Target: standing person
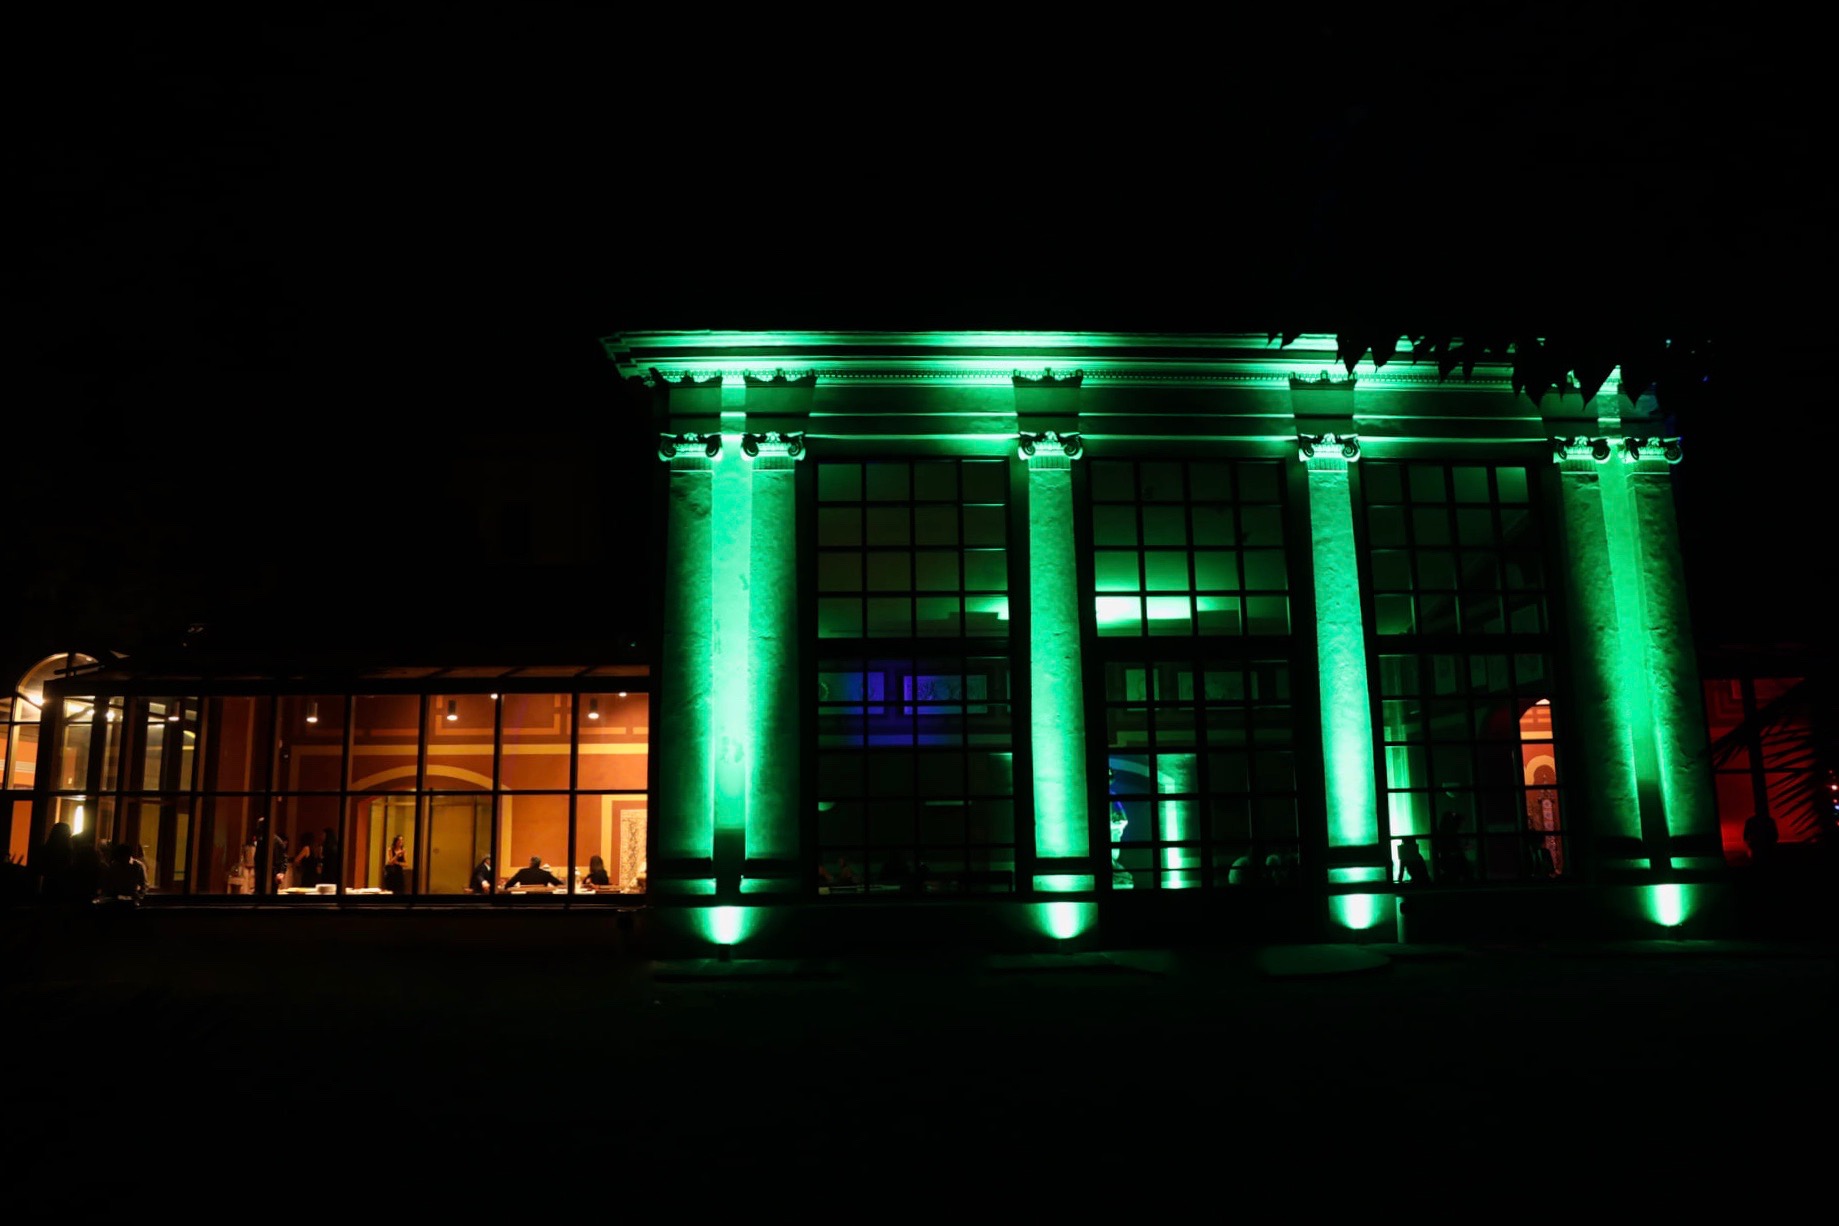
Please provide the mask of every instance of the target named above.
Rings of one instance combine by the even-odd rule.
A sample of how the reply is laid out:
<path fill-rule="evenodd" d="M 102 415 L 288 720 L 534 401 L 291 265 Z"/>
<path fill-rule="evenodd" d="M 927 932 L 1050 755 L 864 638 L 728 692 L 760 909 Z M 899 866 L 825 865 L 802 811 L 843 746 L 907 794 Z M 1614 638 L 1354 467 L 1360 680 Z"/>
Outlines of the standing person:
<path fill-rule="evenodd" d="M 73 834 L 71 842 L 70 899 L 77 902 L 90 902 L 100 889 L 103 863 L 97 844 L 94 828 Z"/>
<path fill-rule="evenodd" d="M 407 855 L 403 836 L 399 834 L 393 837 L 383 867 L 383 887 L 392 894 L 403 894 L 407 892 Z"/>
<path fill-rule="evenodd" d="M 66 900 L 70 892 L 72 860 L 72 827 L 68 822 L 59 820 L 53 824 L 44 841 L 35 852 L 33 869 L 38 879 L 39 896 L 47 901 L 61 902 Z"/>
<path fill-rule="evenodd" d="M 1442 814 L 1437 823 L 1436 832 L 1432 837 L 1433 864 L 1432 869 L 1436 881 L 1440 886 L 1473 881 L 1473 869 L 1463 848 L 1461 837 L 1462 817 L 1453 810 Z"/>
<path fill-rule="evenodd" d="M 250 842 L 253 849 L 253 888 L 257 894 L 273 893 L 274 885 L 270 869 L 272 849 L 267 817 L 263 815 L 256 819 Z"/>
<path fill-rule="evenodd" d="M 320 846 L 318 870 L 318 884 L 337 885 L 340 879 L 340 852 L 337 832 L 334 827 L 328 826 L 323 829 Z"/>
<path fill-rule="evenodd" d="M 492 856 L 488 853 L 481 858 L 472 873 L 470 888 L 474 894 L 490 894 L 496 891 L 496 881 L 492 865 Z"/>
<path fill-rule="evenodd" d="M 317 885 L 319 852 L 310 833 L 303 832 L 300 838 L 300 847 L 292 858 L 293 875 L 293 885 L 302 888 L 312 888 Z"/>

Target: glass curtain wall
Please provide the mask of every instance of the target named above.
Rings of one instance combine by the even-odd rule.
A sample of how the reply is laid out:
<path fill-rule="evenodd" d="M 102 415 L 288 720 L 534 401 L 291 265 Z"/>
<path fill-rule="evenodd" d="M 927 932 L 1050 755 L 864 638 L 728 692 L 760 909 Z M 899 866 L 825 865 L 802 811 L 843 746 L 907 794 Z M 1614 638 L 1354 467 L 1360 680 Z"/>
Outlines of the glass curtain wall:
<path fill-rule="evenodd" d="M 1393 879 L 1451 885 L 1481 882 L 1560 880 L 1572 871 L 1564 819 L 1561 720 L 1552 703 L 1551 620 L 1545 577 L 1544 533 L 1526 466 L 1369 461 L 1357 465 L 1366 538 L 1367 590 L 1377 652 L 1385 798 L 1382 811 L 1393 847 Z"/>
<path fill-rule="evenodd" d="M 1300 876 L 1299 816 L 1291 684 L 1293 650 L 1284 465 L 1274 460 L 1102 459 L 1088 464 L 1096 655 L 1102 659 L 1112 889 L 1193 888 L 1294 883 Z"/>
<path fill-rule="evenodd" d="M 528 693 L 421 692 L 260 695 L 65 697 L 53 760 L 52 818 L 71 823 L 80 845 L 127 843 L 145 860 L 154 894 L 259 895 L 297 902 L 505 893 L 516 870 L 534 860 L 557 888 L 539 890 L 518 882 L 516 891 L 616 898 L 645 890 L 649 833 L 649 696 L 642 676 L 607 681 L 626 689 Z"/>
<path fill-rule="evenodd" d="M 817 465 L 818 686 L 817 888 L 828 896 L 1014 891 L 1015 831 L 1008 552 L 1010 463 L 1000 459 L 822 461 Z"/>

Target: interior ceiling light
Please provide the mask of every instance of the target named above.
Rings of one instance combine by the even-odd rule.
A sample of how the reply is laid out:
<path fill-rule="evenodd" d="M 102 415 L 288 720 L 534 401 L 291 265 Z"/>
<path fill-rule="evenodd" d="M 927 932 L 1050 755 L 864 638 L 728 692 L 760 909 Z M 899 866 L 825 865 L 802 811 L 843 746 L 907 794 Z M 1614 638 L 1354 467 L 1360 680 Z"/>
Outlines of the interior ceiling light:
<path fill-rule="evenodd" d="M 457 699 L 449 698 L 446 704 L 446 713 L 445 717 L 448 722 L 457 722 L 458 717 L 457 712 Z"/>
<path fill-rule="evenodd" d="M 169 704 L 166 718 L 167 722 L 178 722 L 180 718 L 180 703 L 176 700 Z"/>
<path fill-rule="evenodd" d="M 319 717 L 317 700 L 310 700 L 308 704 L 305 719 L 306 724 L 317 724 Z"/>
<path fill-rule="evenodd" d="M 598 697 L 590 698 L 588 717 L 591 720 L 598 720 L 600 716 L 598 705 Z"/>

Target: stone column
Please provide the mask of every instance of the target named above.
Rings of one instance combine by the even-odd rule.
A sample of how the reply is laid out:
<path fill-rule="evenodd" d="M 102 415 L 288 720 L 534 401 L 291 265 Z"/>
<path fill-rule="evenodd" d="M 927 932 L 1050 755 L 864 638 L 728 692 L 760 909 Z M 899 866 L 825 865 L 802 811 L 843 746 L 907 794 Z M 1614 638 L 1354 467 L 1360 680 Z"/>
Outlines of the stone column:
<path fill-rule="evenodd" d="M 1639 733 L 1638 707 L 1647 694 L 1637 654 L 1625 650 L 1619 570 L 1628 537 L 1622 526 L 1620 471 L 1606 465 L 1614 449 L 1607 438 L 1554 438 L 1554 461 L 1559 465 L 1562 556 L 1567 570 L 1565 617 L 1573 665 L 1573 710 L 1558 709 L 1555 716 L 1565 724 L 1568 768 L 1560 783 L 1585 802 L 1598 867 L 1610 871 L 1645 868 L 1655 848 L 1654 834 L 1665 835 L 1657 794 L 1641 787 L 1640 761 L 1650 741 Z"/>
<path fill-rule="evenodd" d="M 1083 450 L 1079 434 L 1050 432 L 1021 435 L 1020 451 L 1028 472 L 1030 680 L 1036 870 L 1034 888 L 1052 892 L 1093 889 L 1087 792 L 1084 696 L 1071 465 Z"/>
<path fill-rule="evenodd" d="M 802 884 L 798 785 L 800 753 L 801 679 L 798 620 L 796 463 L 804 454 L 804 434 L 773 432 L 742 435 L 741 449 L 751 462 L 751 525 L 749 589 L 751 646 L 747 805 L 743 889 L 748 892 L 795 892 Z"/>
<path fill-rule="evenodd" d="M 1674 868 L 1716 868 L 1723 863 L 1710 768 L 1708 738 L 1680 552 L 1670 473 L 1683 454 L 1678 439 L 1628 437 L 1620 441 L 1621 466 L 1626 478 L 1632 535 L 1629 551 L 1634 566 L 1633 587 L 1639 605 L 1624 622 L 1633 630 L 1642 658 L 1641 675 L 1648 689 L 1654 777 L 1669 838 L 1667 853 Z"/>
<path fill-rule="evenodd" d="M 661 893 L 706 894 L 713 891 L 713 790 L 711 741 L 713 565 L 711 526 L 714 469 L 723 449 L 719 434 L 661 435 L 658 455 L 670 464 L 656 739 L 658 793 L 654 848 L 650 856 L 649 888 Z"/>
<path fill-rule="evenodd" d="M 1359 460 L 1360 446 L 1355 434 L 1299 435 L 1299 459 L 1306 465 L 1315 603 L 1318 675 L 1327 818 L 1328 881 L 1331 886 L 1390 880 L 1390 853 L 1379 838 L 1370 690 L 1350 482 L 1350 464 Z"/>

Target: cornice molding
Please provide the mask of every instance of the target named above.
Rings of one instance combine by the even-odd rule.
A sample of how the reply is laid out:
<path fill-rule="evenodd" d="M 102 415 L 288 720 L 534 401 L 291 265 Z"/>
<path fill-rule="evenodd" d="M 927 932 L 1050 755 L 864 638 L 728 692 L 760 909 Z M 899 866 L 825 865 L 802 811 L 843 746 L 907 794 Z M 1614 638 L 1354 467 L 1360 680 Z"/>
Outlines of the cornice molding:
<path fill-rule="evenodd" d="M 1018 389 L 1077 389 L 1083 384 L 1086 372 L 1082 369 L 1077 369 L 1067 374 L 1056 376 L 1051 368 L 1044 368 L 1039 376 L 1024 375 L 1019 369 L 1011 372 L 1012 385 Z"/>
<path fill-rule="evenodd" d="M 785 372 L 783 368 L 775 368 L 774 373 L 771 377 L 758 377 L 750 370 L 742 370 L 742 376 L 747 389 L 765 388 L 787 389 L 794 388 L 814 388 L 817 384 L 819 376 L 817 370 L 808 370 L 802 374 L 789 376 Z"/>
<path fill-rule="evenodd" d="M 1441 377 L 1435 363 L 1396 356 L 1380 368 L 1365 359 L 1348 373 L 1332 336 L 1305 335 L 1280 348 L 1262 335 L 1237 334 L 714 332 L 644 333 L 603 337 L 603 348 L 625 376 L 650 373 L 652 380 L 705 380 L 718 376 L 746 381 L 748 386 L 875 385 L 1007 386 L 1013 388 L 1171 387 L 1309 391 L 1346 389 L 1357 382 L 1359 394 L 1394 391 L 1441 393 L 1512 392 L 1512 367 L 1507 361 L 1481 362 L 1469 374 Z"/>
<path fill-rule="evenodd" d="M 655 387 L 669 387 L 681 390 L 719 390 L 724 376 L 719 372 L 698 378 L 688 371 L 678 372 L 679 377 L 673 380 L 656 367 L 648 367 L 643 379 L 646 386 Z"/>

